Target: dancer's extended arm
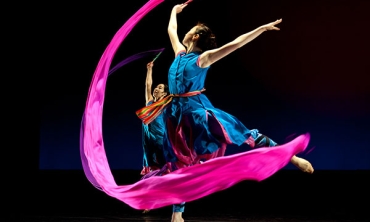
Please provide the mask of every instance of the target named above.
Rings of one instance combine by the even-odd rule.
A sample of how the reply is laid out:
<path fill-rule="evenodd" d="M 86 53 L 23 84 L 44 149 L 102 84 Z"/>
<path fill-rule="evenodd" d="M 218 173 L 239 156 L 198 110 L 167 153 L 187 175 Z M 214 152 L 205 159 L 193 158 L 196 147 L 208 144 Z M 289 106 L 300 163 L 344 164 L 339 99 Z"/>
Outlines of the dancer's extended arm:
<path fill-rule="evenodd" d="M 218 48 L 211 50 L 205 52 L 201 54 L 199 62 L 200 67 L 207 67 L 226 56 L 232 52 L 248 43 L 257 37 L 265 31 L 272 30 L 281 30 L 278 28 L 274 26 L 280 23 L 281 23 L 282 19 L 279 19 L 274 22 L 261 26 L 250 32 L 244 34 L 238 37 L 234 40 Z"/>

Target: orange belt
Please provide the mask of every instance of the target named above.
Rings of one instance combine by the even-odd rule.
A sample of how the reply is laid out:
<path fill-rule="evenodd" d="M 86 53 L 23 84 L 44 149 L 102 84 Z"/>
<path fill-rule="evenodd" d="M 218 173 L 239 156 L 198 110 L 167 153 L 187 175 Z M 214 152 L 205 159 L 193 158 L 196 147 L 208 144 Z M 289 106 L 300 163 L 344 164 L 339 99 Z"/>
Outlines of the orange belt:
<path fill-rule="evenodd" d="M 206 90 L 204 89 L 201 90 L 189 92 L 182 94 L 171 94 L 163 99 L 143 108 L 139 109 L 141 110 L 136 111 L 136 115 L 142 120 L 144 124 L 148 124 L 152 122 L 157 116 L 161 114 L 164 108 L 172 101 L 174 97 L 189 97 L 201 94 L 201 93 Z"/>

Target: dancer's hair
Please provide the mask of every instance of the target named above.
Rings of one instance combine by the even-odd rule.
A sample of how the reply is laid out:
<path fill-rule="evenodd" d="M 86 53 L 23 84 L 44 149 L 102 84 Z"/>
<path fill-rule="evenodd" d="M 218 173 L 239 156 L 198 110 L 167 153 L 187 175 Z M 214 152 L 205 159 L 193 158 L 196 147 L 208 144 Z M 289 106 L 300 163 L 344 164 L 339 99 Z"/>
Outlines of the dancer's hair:
<path fill-rule="evenodd" d="M 164 86 L 164 92 L 168 94 L 166 96 L 170 95 L 169 94 L 169 88 L 167 84 L 163 84 Z"/>
<path fill-rule="evenodd" d="M 196 26 L 197 26 L 195 33 L 198 34 L 199 34 L 199 38 L 197 41 L 197 47 L 198 47 L 203 51 L 209 50 L 213 49 L 217 47 L 216 41 L 216 37 L 215 36 L 212 32 L 210 28 L 205 25 L 204 23 L 198 22 Z"/>

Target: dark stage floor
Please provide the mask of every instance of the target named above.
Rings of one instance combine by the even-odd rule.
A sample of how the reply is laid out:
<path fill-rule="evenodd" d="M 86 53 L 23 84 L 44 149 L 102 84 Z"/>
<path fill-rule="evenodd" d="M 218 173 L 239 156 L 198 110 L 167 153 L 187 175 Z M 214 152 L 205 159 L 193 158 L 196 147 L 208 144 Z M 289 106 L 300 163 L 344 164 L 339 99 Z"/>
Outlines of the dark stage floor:
<path fill-rule="evenodd" d="M 269 222 L 316 221 L 369 221 L 369 203 L 370 171 L 316 171 L 312 176 L 296 171 L 281 171 L 263 182 L 246 181 L 226 190 L 187 204 L 183 218 L 187 221 L 210 221 L 214 222 L 229 221 Z M 34 192 L 26 198 L 13 199 L 11 211 L 5 213 L 11 216 L 1 221 L 50 222 L 68 221 L 72 222 L 103 221 L 107 222 L 122 221 L 140 221 L 144 222 L 165 221 L 170 221 L 171 207 L 153 210 L 147 214 L 138 211 L 94 188 L 87 180 L 82 171 L 40 171 L 38 177 L 31 181 L 35 186 Z M 140 178 L 139 171 L 113 171 L 114 175 L 118 184 L 126 184 L 134 182 Z"/>

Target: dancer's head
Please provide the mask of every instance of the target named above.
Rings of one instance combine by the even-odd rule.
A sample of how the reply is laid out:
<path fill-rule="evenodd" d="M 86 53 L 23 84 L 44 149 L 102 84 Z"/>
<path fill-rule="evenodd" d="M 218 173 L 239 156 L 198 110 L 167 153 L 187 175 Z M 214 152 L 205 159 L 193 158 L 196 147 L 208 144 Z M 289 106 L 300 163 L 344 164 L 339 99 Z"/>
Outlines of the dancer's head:
<path fill-rule="evenodd" d="M 216 39 L 210 28 L 208 28 L 205 24 L 197 22 L 199 23 L 191 29 L 185 36 L 182 42 L 186 47 L 188 47 L 192 44 L 197 47 L 204 51 L 216 48 L 217 47 L 216 43 Z"/>
<path fill-rule="evenodd" d="M 161 99 L 162 99 L 169 94 L 169 92 L 168 85 L 164 84 L 160 83 L 162 84 L 158 84 L 156 88 L 153 91 L 153 96 L 155 101 L 157 101 Z"/>

